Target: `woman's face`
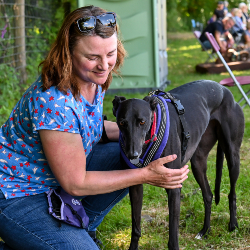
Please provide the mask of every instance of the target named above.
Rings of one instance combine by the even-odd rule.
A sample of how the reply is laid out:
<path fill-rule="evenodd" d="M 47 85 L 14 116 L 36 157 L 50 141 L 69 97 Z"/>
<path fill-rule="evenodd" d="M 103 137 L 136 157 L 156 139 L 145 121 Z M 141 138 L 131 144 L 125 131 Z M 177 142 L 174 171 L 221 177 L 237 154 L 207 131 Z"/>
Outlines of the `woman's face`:
<path fill-rule="evenodd" d="M 77 79 L 80 84 L 94 83 L 100 85 L 105 83 L 109 74 L 114 67 L 116 63 L 117 55 L 117 36 L 115 32 L 111 37 L 107 38 L 102 38 L 99 36 L 86 36 L 79 39 L 73 50 L 72 54 L 72 58 L 73 72 Z"/>
<path fill-rule="evenodd" d="M 242 17 L 242 13 L 243 14 L 241 9 L 239 9 L 237 13 L 238 18 L 239 17 Z"/>

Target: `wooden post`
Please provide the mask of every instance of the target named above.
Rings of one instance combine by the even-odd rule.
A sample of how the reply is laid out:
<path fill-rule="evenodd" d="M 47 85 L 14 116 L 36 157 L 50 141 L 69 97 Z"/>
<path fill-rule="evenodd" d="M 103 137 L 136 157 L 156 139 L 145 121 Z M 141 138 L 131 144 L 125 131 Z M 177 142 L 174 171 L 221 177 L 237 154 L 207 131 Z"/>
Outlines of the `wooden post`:
<path fill-rule="evenodd" d="M 26 72 L 26 53 L 25 32 L 25 0 L 15 0 L 15 3 L 13 7 L 14 8 L 15 16 L 15 62 L 16 60 L 15 66 L 20 73 L 21 73 L 21 83 L 27 82 L 26 81 L 27 77 Z"/>
<path fill-rule="evenodd" d="M 68 1 L 67 1 L 63 3 L 64 11 L 64 17 L 66 17 L 71 11 L 71 3 Z"/>

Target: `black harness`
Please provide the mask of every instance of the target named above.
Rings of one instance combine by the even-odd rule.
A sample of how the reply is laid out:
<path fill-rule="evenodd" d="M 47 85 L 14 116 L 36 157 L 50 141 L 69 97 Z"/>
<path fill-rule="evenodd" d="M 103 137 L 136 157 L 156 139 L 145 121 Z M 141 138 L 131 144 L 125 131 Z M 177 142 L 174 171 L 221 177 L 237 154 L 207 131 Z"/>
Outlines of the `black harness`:
<path fill-rule="evenodd" d="M 176 99 L 171 93 L 162 91 L 160 90 L 156 90 L 152 91 L 147 95 L 151 96 L 156 95 L 160 95 L 164 97 L 166 99 L 170 99 L 172 104 L 173 104 L 178 114 L 179 118 L 181 122 L 182 128 L 182 134 L 181 153 L 181 161 L 185 160 L 184 159 L 188 144 L 188 140 L 190 139 L 190 134 L 188 130 L 188 126 L 184 115 L 185 111 L 184 107 L 183 106 L 180 101 L 181 100 Z"/>

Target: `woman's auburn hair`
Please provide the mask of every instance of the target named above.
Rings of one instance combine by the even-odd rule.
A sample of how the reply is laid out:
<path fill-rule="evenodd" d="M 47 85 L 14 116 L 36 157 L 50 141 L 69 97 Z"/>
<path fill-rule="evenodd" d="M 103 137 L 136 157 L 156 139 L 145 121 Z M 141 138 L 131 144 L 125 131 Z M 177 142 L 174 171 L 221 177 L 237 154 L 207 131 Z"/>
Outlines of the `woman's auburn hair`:
<path fill-rule="evenodd" d="M 45 91 L 52 86 L 56 86 L 61 91 L 66 94 L 69 89 L 75 98 L 79 100 L 80 94 L 80 88 L 72 71 L 72 52 L 77 42 L 81 37 L 88 36 L 93 36 L 97 35 L 103 38 L 111 37 L 115 32 L 117 36 L 117 60 L 115 66 L 109 74 L 106 81 L 102 86 L 102 91 L 108 90 L 113 78 L 112 74 L 114 73 L 120 76 L 120 69 L 123 64 L 126 52 L 122 43 L 119 37 L 119 29 L 117 25 L 114 27 L 107 27 L 101 24 L 97 20 L 95 29 L 88 32 L 80 32 L 75 21 L 86 16 L 96 16 L 107 12 L 105 10 L 94 6 L 87 6 L 85 7 L 79 8 L 69 14 L 65 19 L 54 43 L 53 44 L 49 53 L 45 60 L 40 63 L 39 67 L 42 66 L 42 90 Z"/>

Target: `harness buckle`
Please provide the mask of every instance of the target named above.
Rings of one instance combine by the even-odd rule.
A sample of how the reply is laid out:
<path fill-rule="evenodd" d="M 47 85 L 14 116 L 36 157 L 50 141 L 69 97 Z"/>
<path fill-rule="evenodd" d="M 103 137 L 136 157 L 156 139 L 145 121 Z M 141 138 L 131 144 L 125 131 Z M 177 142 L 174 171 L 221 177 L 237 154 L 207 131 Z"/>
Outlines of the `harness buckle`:
<path fill-rule="evenodd" d="M 180 101 L 180 100 L 175 99 L 174 102 L 174 104 L 177 110 L 179 115 L 183 115 L 185 112 L 185 110 L 183 106 Z"/>
<path fill-rule="evenodd" d="M 190 138 L 190 133 L 188 132 L 183 132 L 184 138 L 187 140 L 191 139 Z"/>

